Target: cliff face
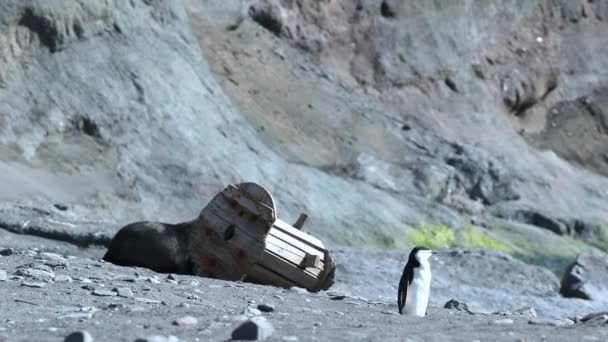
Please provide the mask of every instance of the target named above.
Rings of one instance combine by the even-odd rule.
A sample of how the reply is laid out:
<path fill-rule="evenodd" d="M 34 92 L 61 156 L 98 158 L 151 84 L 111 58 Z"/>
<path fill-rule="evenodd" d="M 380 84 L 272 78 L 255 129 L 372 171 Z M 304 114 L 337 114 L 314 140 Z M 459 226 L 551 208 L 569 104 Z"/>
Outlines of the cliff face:
<path fill-rule="evenodd" d="M 305 229 L 329 241 L 345 244 L 408 247 L 412 227 L 444 225 L 457 229 L 473 224 L 514 251 L 532 256 L 548 239 L 572 253 L 589 247 L 571 237 L 602 246 L 608 243 L 607 116 L 604 108 L 608 37 L 608 3 L 604 1 L 372 1 L 98 1 L 5 1 L 0 8 L 0 196 L 5 214 L 16 208 L 44 209 L 46 215 L 100 218 L 116 222 L 105 233 L 109 235 L 122 224 L 133 220 L 185 221 L 194 218 L 211 197 L 230 182 L 255 181 L 267 187 L 277 200 L 279 217 L 290 222 L 302 211 L 312 216 Z M 54 203 L 68 204 L 67 211 L 49 207 Z"/>

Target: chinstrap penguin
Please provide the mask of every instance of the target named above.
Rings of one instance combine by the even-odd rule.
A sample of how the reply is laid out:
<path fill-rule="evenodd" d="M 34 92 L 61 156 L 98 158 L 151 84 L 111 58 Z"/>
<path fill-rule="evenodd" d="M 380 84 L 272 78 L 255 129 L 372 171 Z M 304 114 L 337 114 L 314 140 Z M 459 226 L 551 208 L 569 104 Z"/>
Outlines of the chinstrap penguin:
<path fill-rule="evenodd" d="M 408 261 L 404 268 L 402 276 L 400 280 L 398 292 L 398 305 L 400 314 L 413 315 L 421 317 L 425 316 L 430 295 L 431 271 L 429 259 L 435 252 L 425 247 L 414 247 L 410 253 Z"/>

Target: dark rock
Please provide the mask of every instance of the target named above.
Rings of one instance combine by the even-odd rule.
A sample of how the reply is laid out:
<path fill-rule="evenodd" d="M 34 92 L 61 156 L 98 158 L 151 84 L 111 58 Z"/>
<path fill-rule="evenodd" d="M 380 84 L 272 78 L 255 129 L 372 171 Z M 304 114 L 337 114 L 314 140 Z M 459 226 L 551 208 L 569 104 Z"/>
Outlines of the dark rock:
<path fill-rule="evenodd" d="M 454 309 L 459 311 L 463 311 L 472 314 L 472 313 L 469 309 L 467 304 L 462 302 L 460 302 L 454 299 L 450 300 L 444 304 L 444 308 L 447 309 Z"/>
<path fill-rule="evenodd" d="M 259 304 L 256 308 L 262 312 L 273 312 L 275 309 L 276 308 L 272 305 L 264 304 Z"/>
<path fill-rule="evenodd" d="M 272 325 L 263 317 L 255 317 L 243 323 L 232 332 L 231 338 L 234 340 L 263 340 L 269 337 L 274 333 L 274 329 Z"/>
<path fill-rule="evenodd" d="M 54 204 L 54 207 L 59 210 L 61 211 L 65 211 L 69 208 L 68 207 L 67 205 L 56 203 L 58 204 Z"/>
<path fill-rule="evenodd" d="M 94 342 L 93 338 L 89 332 L 85 331 L 79 331 L 71 334 L 67 336 L 64 340 L 64 342 Z"/>
<path fill-rule="evenodd" d="M 561 281 L 560 293 L 565 297 L 573 297 L 594 300 L 598 300 L 608 298 L 608 255 L 600 252 L 592 251 L 582 253 L 577 256 L 575 261 L 569 266 Z"/>
<path fill-rule="evenodd" d="M 7 248 L 0 250 L 0 255 L 5 256 L 10 256 L 14 253 L 14 249 L 12 248 Z"/>

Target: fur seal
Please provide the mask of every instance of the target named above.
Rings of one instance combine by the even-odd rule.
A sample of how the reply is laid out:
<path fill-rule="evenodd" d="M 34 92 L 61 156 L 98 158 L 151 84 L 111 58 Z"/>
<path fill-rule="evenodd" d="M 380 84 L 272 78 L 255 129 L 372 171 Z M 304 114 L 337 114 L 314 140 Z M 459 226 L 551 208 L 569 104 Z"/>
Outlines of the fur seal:
<path fill-rule="evenodd" d="M 143 221 L 129 224 L 121 228 L 113 238 L 102 260 L 121 266 L 134 266 L 147 268 L 160 273 L 193 274 L 193 266 L 189 253 L 188 240 L 193 221 L 176 224 L 169 224 L 157 222 Z"/>

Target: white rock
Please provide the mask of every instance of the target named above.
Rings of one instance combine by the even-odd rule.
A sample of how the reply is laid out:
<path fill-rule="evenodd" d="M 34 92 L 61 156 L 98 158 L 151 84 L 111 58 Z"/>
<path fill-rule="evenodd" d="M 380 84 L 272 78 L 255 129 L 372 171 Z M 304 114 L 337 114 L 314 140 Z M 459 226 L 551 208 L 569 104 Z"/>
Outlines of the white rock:
<path fill-rule="evenodd" d="M 198 324 L 198 320 L 195 317 L 191 316 L 185 316 L 175 320 L 173 323 L 173 325 L 182 326 L 190 326 Z"/>

